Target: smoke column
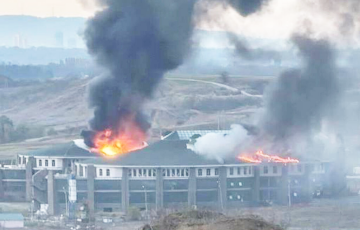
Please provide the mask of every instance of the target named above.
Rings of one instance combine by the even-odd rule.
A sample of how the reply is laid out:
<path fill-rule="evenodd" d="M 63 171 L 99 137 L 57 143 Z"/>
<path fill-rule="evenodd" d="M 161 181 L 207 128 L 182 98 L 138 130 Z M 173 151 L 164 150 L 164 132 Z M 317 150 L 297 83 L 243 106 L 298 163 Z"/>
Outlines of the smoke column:
<path fill-rule="evenodd" d="M 150 127 L 141 112 L 142 105 L 151 95 L 166 71 L 173 69 L 181 64 L 189 47 L 189 40 L 193 30 L 192 17 L 195 0 L 101 0 L 104 9 L 87 22 L 85 33 L 86 43 L 89 51 L 95 58 L 97 62 L 107 70 L 106 74 L 92 82 L 89 89 L 89 105 L 94 111 L 94 116 L 89 123 L 93 132 L 83 131 L 85 142 L 92 147 L 91 139 L 96 131 L 102 131 L 106 129 L 110 129 L 116 132 L 120 132 L 129 117 L 145 132 Z"/>
<path fill-rule="evenodd" d="M 296 46 L 303 61 L 303 65 L 302 69 L 297 69 L 289 70 L 281 74 L 273 88 L 268 92 L 264 115 L 262 120 L 260 126 L 265 135 L 276 141 L 283 141 L 290 137 L 299 134 L 309 135 L 320 128 L 322 119 L 330 114 L 332 110 L 336 108 L 340 93 L 339 83 L 337 77 L 337 71 L 332 48 L 328 41 L 311 39 L 301 36 L 295 36 L 291 39 Z"/>
<path fill-rule="evenodd" d="M 269 0 L 227 0 L 227 2 L 243 16 L 247 16 L 261 10 L 261 9 L 265 3 L 269 2 Z"/>
<path fill-rule="evenodd" d="M 240 125 L 232 125 L 230 132 L 227 136 L 221 133 L 209 133 L 201 137 L 199 137 L 191 148 L 194 151 L 199 154 L 204 156 L 209 159 L 214 159 L 219 162 L 223 162 L 227 157 L 233 156 L 234 149 L 247 138 L 247 130 Z"/>
<path fill-rule="evenodd" d="M 256 60 L 265 59 L 269 60 L 277 58 L 279 58 L 279 54 L 277 52 L 269 50 L 259 49 L 260 48 L 254 49 L 250 48 L 247 43 L 240 38 L 236 35 L 232 33 L 228 33 L 227 36 L 229 40 L 235 47 L 235 55 L 247 60 Z"/>

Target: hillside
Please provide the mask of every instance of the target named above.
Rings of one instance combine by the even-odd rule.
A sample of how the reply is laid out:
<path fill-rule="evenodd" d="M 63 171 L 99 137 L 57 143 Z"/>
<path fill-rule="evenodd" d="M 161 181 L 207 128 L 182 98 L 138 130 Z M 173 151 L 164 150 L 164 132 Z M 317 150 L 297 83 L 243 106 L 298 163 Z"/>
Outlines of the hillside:
<path fill-rule="evenodd" d="M 152 139 L 159 139 L 161 131 L 176 129 L 207 129 L 228 128 L 232 123 L 249 122 L 251 118 L 251 114 L 261 106 L 262 98 L 254 97 L 248 94 L 261 94 L 269 78 L 253 77 L 230 78 L 229 87 L 218 83 L 222 81 L 219 76 L 203 76 L 199 77 L 189 76 L 168 76 L 159 87 L 153 98 L 148 103 L 144 109 L 152 123 L 152 128 L 150 135 Z M 17 124 L 27 124 L 43 126 L 47 129 L 53 128 L 64 136 L 54 142 L 60 142 L 76 137 L 82 128 L 86 128 L 87 122 L 92 117 L 92 111 L 87 107 L 86 94 L 86 87 L 91 79 L 50 80 L 34 85 L 14 87 L 0 88 L 0 114 L 8 116 Z M 7 150 L 17 151 L 17 147 L 26 146 L 22 149 L 26 149 L 32 145 L 37 146 L 36 142 L 21 144 L 14 144 L 14 148 L 7 146 Z M 54 143 L 47 138 L 45 142 Z"/>

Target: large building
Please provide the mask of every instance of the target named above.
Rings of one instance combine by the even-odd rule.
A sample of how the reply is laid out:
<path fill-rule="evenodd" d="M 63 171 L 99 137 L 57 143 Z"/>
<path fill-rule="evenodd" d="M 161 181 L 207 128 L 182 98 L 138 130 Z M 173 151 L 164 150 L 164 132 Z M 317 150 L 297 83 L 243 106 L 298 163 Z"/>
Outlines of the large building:
<path fill-rule="evenodd" d="M 129 207 L 134 206 L 151 209 L 204 207 L 209 208 L 227 209 L 245 206 L 254 206 L 272 203 L 286 205 L 290 203 L 309 202 L 314 194 L 319 194 L 326 183 L 327 172 L 330 168 L 330 163 L 315 161 L 302 161 L 296 164 L 265 163 L 259 164 L 253 164 L 242 162 L 236 158 L 222 162 L 209 159 L 192 151 L 189 147 L 191 137 L 202 135 L 211 131 L 177 131 L 170 134 L 162 140 L 142 149 L 113 158 L 108 158 L 90 151 L 81 140 L 55 146 L 51 148 L 40 150 L 18 155 L 17 165 L 0 167 L 0 199 L 18 201 L 33 201 L 37 209 L 43 204 L 48 204 L 48 214 L 56 214 L 64 210 L 69 199 L 69 177 L 74 178 L 76 182 L 76 204 L 87 203 L 91 211 L 127 211 Z"/>

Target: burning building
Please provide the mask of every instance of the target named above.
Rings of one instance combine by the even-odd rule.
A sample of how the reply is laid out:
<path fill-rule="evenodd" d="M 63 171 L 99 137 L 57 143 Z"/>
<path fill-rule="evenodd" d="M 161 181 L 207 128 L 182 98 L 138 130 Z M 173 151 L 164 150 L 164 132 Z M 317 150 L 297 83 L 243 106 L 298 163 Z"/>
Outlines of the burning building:
<path fill-rule="evenodd" d="M 216 132 L 225 134 L 230 131 L 175 131 L 157 142 L 131 152 L 110 157 L 92 150 L 81 140 L 19 155 L 16 165 L 2 167 L 0 171 L 0 199 L 18 201 L 23 200 L 34 201 L 35 206 L 39 208 L 43 204 L 48 204 L 48 212 L 53 215 L 65 209 L 70 182 L 69 175 L 76 181 L 76 193 L 74 203 L 80 205 L 86 202 L 91 212 L 96 210 L 107 211 L 127 211 L 130 206 L 152 209 L 179 208 L 189 208 L 193 207 L 227 209 L 268 204 L 283 204 L 309 202 L 314 195 L 321 193 L 329 167 L 330 163 L 303 159 L 298 162 L 292 161 L 287 163 L 267 160 L 261 162 L 250 162 L 236 157 L 220 162 L 214 159 L 209 159 L 191 150 L 193 139 L 210 132 Z"/>

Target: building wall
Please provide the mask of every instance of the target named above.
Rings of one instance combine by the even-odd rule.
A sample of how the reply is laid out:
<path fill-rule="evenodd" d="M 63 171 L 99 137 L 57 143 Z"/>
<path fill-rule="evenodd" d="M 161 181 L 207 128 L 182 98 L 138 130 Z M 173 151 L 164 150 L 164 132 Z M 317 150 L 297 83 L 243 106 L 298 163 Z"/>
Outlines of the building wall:
<path fill-rule="evenodd" d="M 26 173 L 25 168 L 17 168 L 15 169 L 0 169 L 1 176 L 2 180 L 2 188 L 3 192 L 2 197 L 0 195 L 0 200 L 7 201 L 14 201 L 21 202 L 26 200 Z"/>
<path fill-rule="evenodd" d="M 146 206 L 150 209 L 161 208 L 188 208 L 193 205 L 210 208 L 237 208 L 242 206 L 257 205 L 264 203 L 271 203 L 286 204 L 287 200 L 290 193 L 292 203 L 304 202 L 312 191 L 309 183 L 314 175 L 322 175 L 317 169 L 314 173 L 307 173 L 305 167 L 274 164 L 258 165 L 237 165 L 225 167 L 168 167 L 162 168 L 140 167 L 124 168 L 113 166 L 94 166 L 95 174 L 93 180 L 93 188 L 90 192 L 86 171 L 89 166 L 82 164 L 78 164 L 78 172 L 83 171 L 82 175 L 77 175 L 77 191 L 78 203 L 87 202 L 89 198 L 89 193 L 93 197 L 94 209 L 98 210 L 125 211 L 132 206 L 136 206 L 142 209 Z M 55 184 L 56 196 L 60 205 L 65 203 L 63 188 L 67 189 L 67 180 L 56 177 Z M 110 169 L 110 174 L 106 174 L 106 169 Z M 103 170 L 101 174 L 99 169 Z"/>

